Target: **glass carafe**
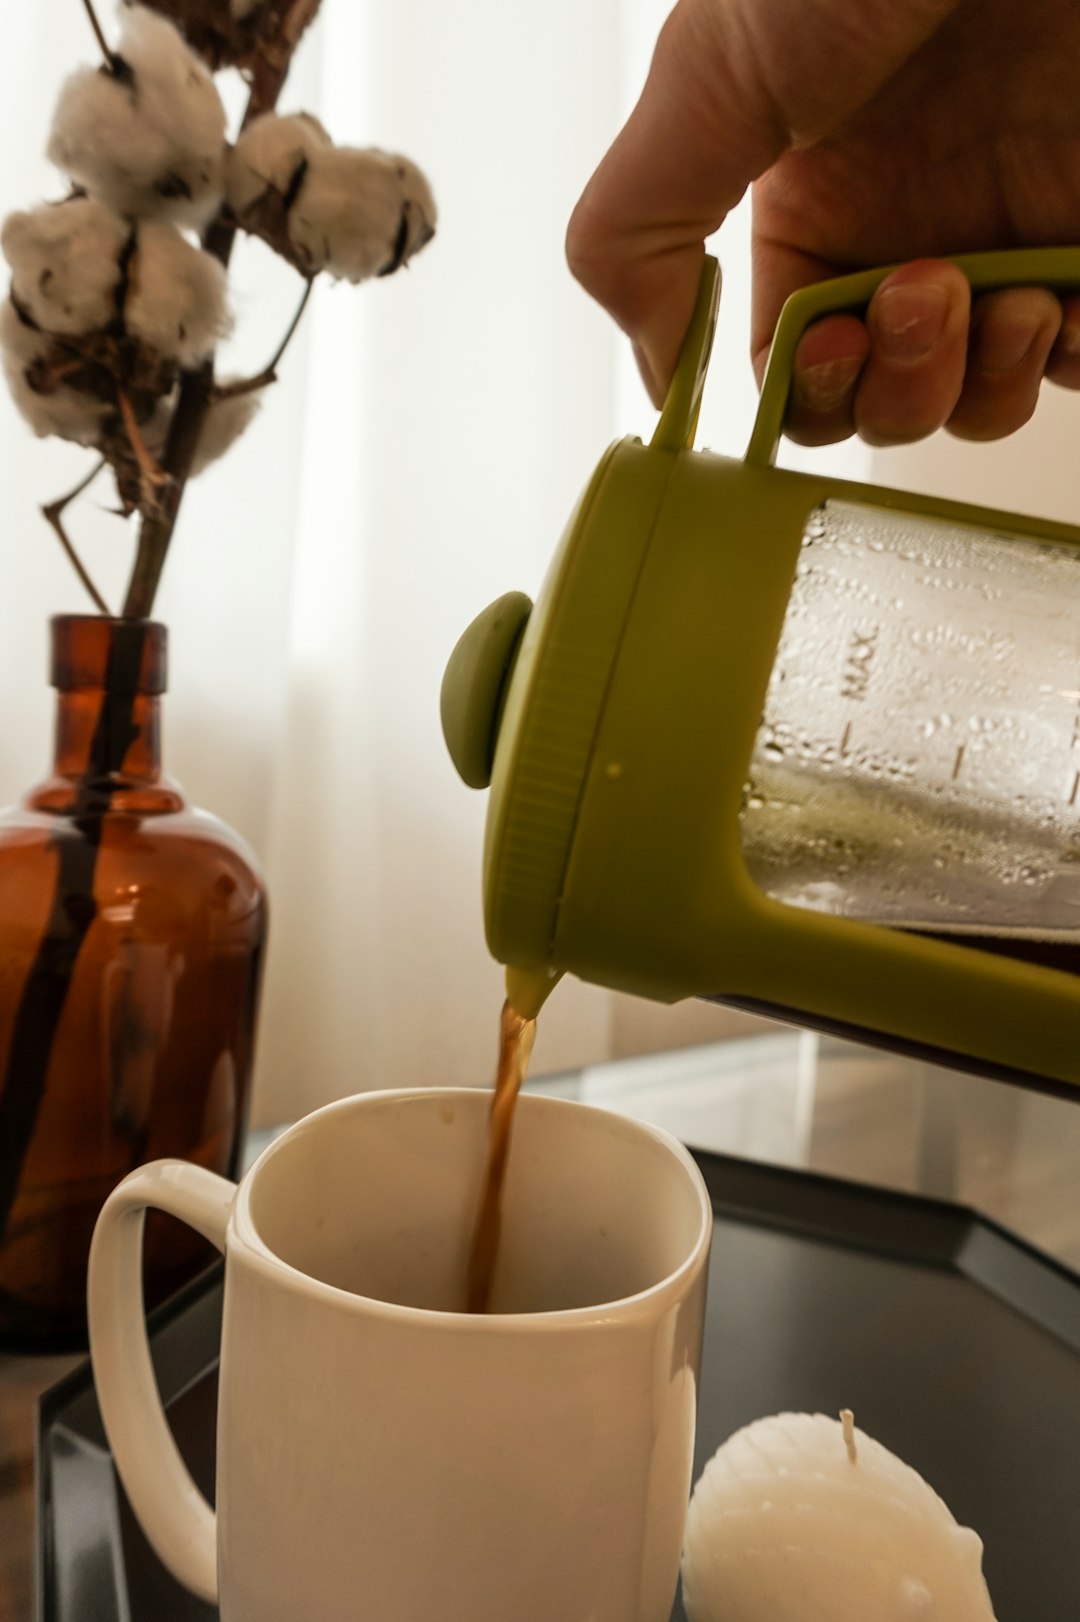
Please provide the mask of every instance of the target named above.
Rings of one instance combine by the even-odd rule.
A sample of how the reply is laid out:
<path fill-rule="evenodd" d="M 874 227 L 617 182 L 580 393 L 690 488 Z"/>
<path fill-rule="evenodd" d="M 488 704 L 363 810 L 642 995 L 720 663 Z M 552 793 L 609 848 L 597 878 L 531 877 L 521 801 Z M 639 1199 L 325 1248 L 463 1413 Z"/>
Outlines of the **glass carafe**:
<path fill-rule="evenodd" d="M 1012 953 L 1061 962 L 1080 962 L 1080 558 L 1077 549 L 1016 539 L 845 500 L 826 500 L 807 523 L 740 816 L 748 871 L 767 894 L 792 905 L 929 932 L 975 936 Z"/>

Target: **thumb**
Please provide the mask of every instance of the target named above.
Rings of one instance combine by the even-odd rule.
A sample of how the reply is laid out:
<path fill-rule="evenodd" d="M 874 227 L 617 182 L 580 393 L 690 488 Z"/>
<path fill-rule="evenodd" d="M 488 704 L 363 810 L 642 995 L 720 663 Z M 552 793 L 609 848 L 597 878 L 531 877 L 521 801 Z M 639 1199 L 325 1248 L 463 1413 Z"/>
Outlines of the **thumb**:
<path fill-rule="evenodd" d="M 653 403 L 661 405 L 694 304 L 706 240 L 750 187 L 793 142 L 810 146 L 863 104 L 939 25 L 958 0 L 863 0 L 853 27 L 851 0 L 763 0 L 679 0 L 660 33 L 646 84 L 632 114 L 588 184 L 572 216 L 567 233 L 567 256 L 574 275 L 630 336 Z"/>
<path fill-rule="evenodd" d="M 662 28 L 642 94 L 630 117 L 589 182 L 571 217 L 565 245 L 572 273 L 633 340 L 638 363 L 654 405 L 661 405 L 695 301 L 707 237 L 716 231 L 752 181 L 772 163 L 787 143 L 766 96 L 757 96 L 739 74 L 737 57 L 728 51 L 723 38 L 724 10 L 709 0 L 681 0 Z"/>

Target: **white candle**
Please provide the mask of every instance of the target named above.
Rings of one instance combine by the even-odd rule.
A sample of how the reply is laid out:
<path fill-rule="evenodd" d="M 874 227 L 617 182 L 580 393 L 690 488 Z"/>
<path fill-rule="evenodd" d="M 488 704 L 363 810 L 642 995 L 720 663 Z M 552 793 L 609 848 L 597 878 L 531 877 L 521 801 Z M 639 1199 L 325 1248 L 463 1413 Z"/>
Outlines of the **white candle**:
<path fill-rule="evenodd" d="M 982 1544 L 975 1532 L 959 1526 L 945 1504 L 918 1473 L 857 1428 L 847 1410 L 839 1422 L 822 1415 L 783 1414 L 758 1421 L 733 1435 L 709 1462 L 694 1490 L 687 1517 L 683 1562 L 684 1603 L 691 1622 L 995 1622 L 981 1566 Z"/>

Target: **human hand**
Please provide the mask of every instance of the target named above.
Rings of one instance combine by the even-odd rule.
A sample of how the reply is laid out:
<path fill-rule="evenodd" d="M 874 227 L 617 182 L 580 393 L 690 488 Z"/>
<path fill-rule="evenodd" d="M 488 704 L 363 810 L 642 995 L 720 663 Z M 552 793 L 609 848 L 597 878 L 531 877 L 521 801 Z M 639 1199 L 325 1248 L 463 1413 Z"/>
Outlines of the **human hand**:
<path fill-rule="evenodd" d="M 872 445 L 914 440 L 945 426 L 963 438 L 994 439 L 1018 429 L 1033 413 L 1042 379 L 1080 389 L 1080 295 L 1059 298 L 1043 288 L 1016 288 L 972 298 L 964 275 L 938 257 L 1003 246 L 1080 244 L 1080 8 L 1071 0 L 760 0 L 680 0 L 663 28 L 640 101 L 586 189 L 571 218 L 566 249 L 573 273 L 628 332 L 653 403 L 661 404 L 694 303 L 706 239 L 753 183 L 753 362 L 759 381 L 785 297 L 809 283 L 868 266 L 901 263 L 877 291 L 865 316 L 831 315 L 810 327 L 797 349 L 786 432 L 804 445 L 830 443 L 857 431 Z"/>

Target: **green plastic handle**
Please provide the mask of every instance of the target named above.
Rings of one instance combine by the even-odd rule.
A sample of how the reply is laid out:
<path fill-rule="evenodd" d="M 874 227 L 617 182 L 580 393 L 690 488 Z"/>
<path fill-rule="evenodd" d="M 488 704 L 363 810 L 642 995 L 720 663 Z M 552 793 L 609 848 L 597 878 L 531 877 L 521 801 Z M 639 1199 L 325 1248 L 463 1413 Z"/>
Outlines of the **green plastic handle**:
<path fill-rule="evenodd" d="M 698 420 L 703 389 L 717 323 L 721 285 L 721 273 L 718 261 L 713 256 L 705 256 L 694 311 L 683 342 L 679 358 L 650 447 L 678 453 L 692 446 Z"/>
<path fill-rule="evenodd" d="M 774 464 L 791 387 L 792 366 L 796 347 L 809 323 L 827 314 L 865 309 L 881 282 L 900 266 L 892 265 L 813 284 L 792 295 L 783 306 L 771 347 L 756 419 L 745 459 L 748 464 L 764 467 Z M 975 293 L 1015 286 L 1042 286 L 1061 293 L 1080 290 L 1080 247 L 1015 249 L 951 257 L 951 261 L 964 273 Z"/>

